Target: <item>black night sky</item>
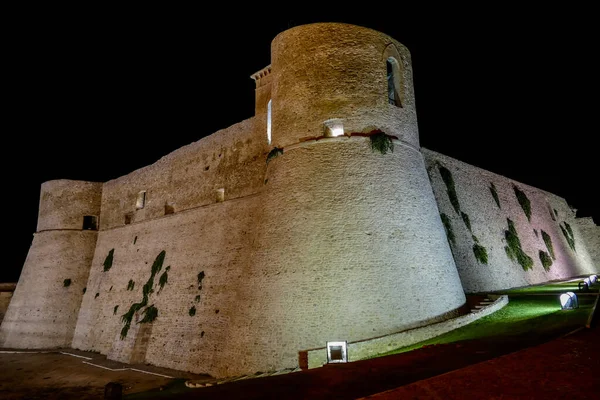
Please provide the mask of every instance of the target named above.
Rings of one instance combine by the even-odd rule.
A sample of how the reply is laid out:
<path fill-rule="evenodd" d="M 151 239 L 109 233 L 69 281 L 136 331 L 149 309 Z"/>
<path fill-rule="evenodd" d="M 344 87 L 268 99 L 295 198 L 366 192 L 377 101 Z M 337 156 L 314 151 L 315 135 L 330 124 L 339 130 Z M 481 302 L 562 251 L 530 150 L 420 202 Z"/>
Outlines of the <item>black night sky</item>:
<path fill-rule="evenodd" d="M 598 84 L 596 60 L 598 28 L 591 9 L 568 7 L 531 9 L 516 8 L 462 9 L 457 6 L 416 10 L 399 6 L 397 10 L 316 12 L 308 18 L 294 11 L 269 11 L 267 4 L 257 4 L 255 9 L 239 11 L 232 4 L 219 11 L 215 8 L 150 8 L 144 4 L 129 10 L 88 5 L 84 8 L 30 8 L 5 12 L 7 32 L 3 45 L 4 148 L 3 167 L 7 181 L 4 197 L 8 239 L 0 272 L 0 282 L 17 282 L 36 228 L 40 187 L 43 181 L 58 179 L 105 181 L 130 173 L 191 142 L 254 115 L 254 82 L 249 76 L 270 63 L 270 42 L 278 33 L 296 25 L 314 22 L 346 22 L 378 30 L 397 39 L 411 50 L 421 146 L 561 196 L 583 217 L 592 216 L 600 224 L 600 208 L 596 199 L 598 167 L 593 139 L 598 134 L 597 105 Z"/>

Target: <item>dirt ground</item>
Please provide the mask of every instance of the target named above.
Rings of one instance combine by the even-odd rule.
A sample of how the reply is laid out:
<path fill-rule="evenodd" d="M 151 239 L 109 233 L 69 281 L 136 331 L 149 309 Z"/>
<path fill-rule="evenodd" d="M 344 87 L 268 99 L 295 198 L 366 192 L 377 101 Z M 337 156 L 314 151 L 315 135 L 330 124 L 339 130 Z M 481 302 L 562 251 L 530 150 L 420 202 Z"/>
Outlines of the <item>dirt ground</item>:
<path fill-rule="evenodd" d="M 123 395 L 159 388 L 172 382 L 173 378 L 194 379 L 203 380 L 205 376 L 142 365 L 130 365 L 114 362 L 99 354 L 68 349 L 40 352 L 18 350 L 2 349 L 0 353 L 0 399 L 21 400 L 28 399 L 60 400 L 67 399 L 92 400 L 103 399 L 105 387 L 109 382 L 119 382 L 122 386 Z"/>

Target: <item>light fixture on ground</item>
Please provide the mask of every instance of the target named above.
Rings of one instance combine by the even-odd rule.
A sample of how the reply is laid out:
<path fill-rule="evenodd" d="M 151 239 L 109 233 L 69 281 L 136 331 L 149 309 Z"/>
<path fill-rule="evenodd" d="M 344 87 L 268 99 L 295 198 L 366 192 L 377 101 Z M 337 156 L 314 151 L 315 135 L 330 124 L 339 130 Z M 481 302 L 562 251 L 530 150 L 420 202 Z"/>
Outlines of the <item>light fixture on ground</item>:
<path fill-rule="evenodd" d="M 590 284 L 594 284 L 598 282 L 598 278 L 597 275 L 590 275 L 589 280 L 592 283 Z"/>
<path fill-rule="evenodd" d="M 327 343 L 327 363 L 344 363 L 348 362 L 347 351 L 347 341 L 332 341 Z"/>
<path fill-rule="evenodd" d="M 585 278 L 584 280 L 578 283 L 578 289 L 580 292 L 583 291 L 588 291 L 590 286 L 590 282 L 588 278 Z"/>
<path fill-rule="evenodd" d="M 561 307 L 564 310 L 568 310 L 578 308 L 578 303 L 577 296 L 572 292 L 567 292 L 560 295 L 560 299 Z"/>

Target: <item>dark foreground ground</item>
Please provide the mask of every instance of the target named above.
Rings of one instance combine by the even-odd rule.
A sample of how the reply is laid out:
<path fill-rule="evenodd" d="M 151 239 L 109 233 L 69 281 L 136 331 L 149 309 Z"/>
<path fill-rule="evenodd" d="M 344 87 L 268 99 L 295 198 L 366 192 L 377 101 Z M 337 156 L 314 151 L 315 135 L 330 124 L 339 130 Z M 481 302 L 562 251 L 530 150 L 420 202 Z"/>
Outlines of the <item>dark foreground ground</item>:
<path fill-rule="evenodd" d="M 104 386 L 109 382 L 118 382 L 123 385 L 124 400 L 147 399 L 357 399 L 364 398 L 380 400 L 399 399 L 600 399 L 600 332 L 595 321 L 590 328 L 556 332 L 551 336 L 512 337 L 501 340 L 473 340 L 427 347 L 405 353 L 344 364 L 336 364 L 310 370 L 262 378 L 249 379 L 200 388 L 187 388 L 183 382 L 190 379 L 200 383 L 206 377 L 144 366 L 135 367 L 153 374 L 130 370 L 114 371 L 131 365 L 104 364 L 109 370 L 82 363 L 82 359 L 58 353 L 34 354 L 0 353 L 0 399 L 74 399 L 87 400 L 103 398 Z M 172 376 L 177 379 L 162 377 L 156 373 Z"/>

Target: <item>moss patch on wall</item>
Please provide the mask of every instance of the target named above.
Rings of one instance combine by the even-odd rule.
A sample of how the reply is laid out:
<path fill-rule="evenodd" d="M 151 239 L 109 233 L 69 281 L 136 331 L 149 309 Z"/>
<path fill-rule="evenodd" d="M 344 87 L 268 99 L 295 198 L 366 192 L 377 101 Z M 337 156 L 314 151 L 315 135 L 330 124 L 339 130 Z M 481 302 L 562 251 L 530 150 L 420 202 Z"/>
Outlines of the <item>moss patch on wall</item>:
<path fill-rule="evenodd" d="M 165 270 L 159 279 L 159 288 L 158 292 L 160 292 L 168 281 L 168 272 L 170 268 L 170 266 L 167 266 Z"/>
<path fill-rule="evenodd" d="M 473 252 L 478 262 L 482 264 L 487 264 L 488 260 L 488 257 L 486 248 L 477 243 L 476 242 L 473 246 Z"/>
<path fill-rule="evenodd" d="M 134 289 L 135 283 L 134 281 L 130 279 L 127 286 L 127 290 L 132 290 Z"/>
<path fill-rule="evenodd" d="M 567 222 L 563 222 L 564 226 L 559 224 L 560 228 L 568 243 L 570 248 L 574 251 L 576 251 L 575 244 L 575 240 L 573 232 L 571 227 Z"/>
<path fill-rule="evenodd" d="M 524 212 L 528 220 L 529 222 L 531 218 L 531 206 L 530 201 L 524 192 L 521 190 L 515 185 L 513 185 L 514 192 L 520 205 Z"/>
<path fill-rule="evenodd" d="M 500 208 L 501 208 L 499 199 L 496 188 L 494 184 L 495 183 L 490 183 L 490 187 L 489 188 L 493 198 L 499 209 Z"/>
<path fill-rule="evenodd" d="M 455 244 L 455 237 L 452 228 L 451 222 L 449 218 L 446 214 L 442 213 L 441 212 L 440 216 L 445 229 L 447 238 L 450 244 Z"/>
<path fill-rule="evenodd" d="M 153 291 L 154 281 L 154 277 L 161 271 L 166 253 L 163 249 L 157 256 L 151 267 L 151 274 L 148 280 L 144 285 L 142 290 L 143 294 L 142 302 L 132 304 L 127 312 L 120 317 L 124 325 L 122 329 L 120 336 L 122 340 L 126 337 L 135 313 L 147 305 L 150 296 Z M 145 323 L 154 321 L 154 320 L 158 314 L 158 310 L 153 305 L 148 307 L 143 311 L 144 317 L 140 323 L 144 322 Z M 148 311 L 151 307 L 152 309 Z"/>
<path fill-rule="evenodd" d="M 541 230 L 542 237 L 544 241 L 549 254 L 554 260 L 556 259 L 553 247 L 552 241 L 550 235 L 545 232 L 546 231 Z"/>
<path fill-rule="evenodd" d="M 455 184 L 451 173 L 446 167 L 439 165 L 438 169 L 443 180 L 446 186 L 447 192 L 451 203 L 457 214 L 460 214 L 460 207 L 458 198 L 456 193 Z"/>
<path fill-rule="evenodd" d="M 462 219 L 466 226 L 469 231 L 472 232 L 470 220 L 468 215 L 465 213 L 461 211 L 461 215 Z"/>
<path fill-rule="evenodd" d="M 109 271 L 113 264 L 114 250 L 114 248 L 110 250 L 103 264 L 104 269 L 102 270 L 106 271 L 104 272 Z"/>
<path fill-rule="evenodd" d="M 157 317 L 158 316 L 158 312 L 157 308 L 153 305 L 150 305 L 141 313 L 145 316 L 138 322 L 141 323 L 150 323 L 154 321 Z"/>
<path fill-rule="evenodd" d="M 540 250 L 539 251 L 539 258 L 545 271 L 549 271 L 552 264 L 553 263 L 552 259 L 549 254 L 544 251 Z"/>
<path fill-rule="evenodd" d="M 505 238 L 507 242 L 507 246 L 505 246 L 505 251 L 508 257 L 512 260 L 518 262 L 525 271 L 532 269 L 533 265 L 533 259 L 529 256 L 522 250 L 520 240 L 519 238 L 513 222 L 509 219 L 507 219 L 508 226 L 508 230 L 505 230 Z"/>
<path fill-rule="evenodd" d="M 72 279 L 64 279 L 63 284 L 64 287 L 68 287 L 70 286 L 72 281 L 70 280 Z"/>
<path fill-rule="evenodd" d="M 188 313 L 190 316 L 194 316 L 196 313 L 196 308 L 197 307 L 193 306 L 189 309 Z"/>
<path fill-rule="evenodd" d="M 377 131 L 369 136 L 370 140 L 371 148 L 374 153 L 376 151 L 382 154 L 386 154 L 389 150 L 389 152 L 393 152 L 394 146 L 391 137 L 381 131 Z"/>
<path fill-rule="evenodd" d="M 113 310 L 113 314 L 114 316 L 117 312 L 119 305 L 116 305 Z"/>

